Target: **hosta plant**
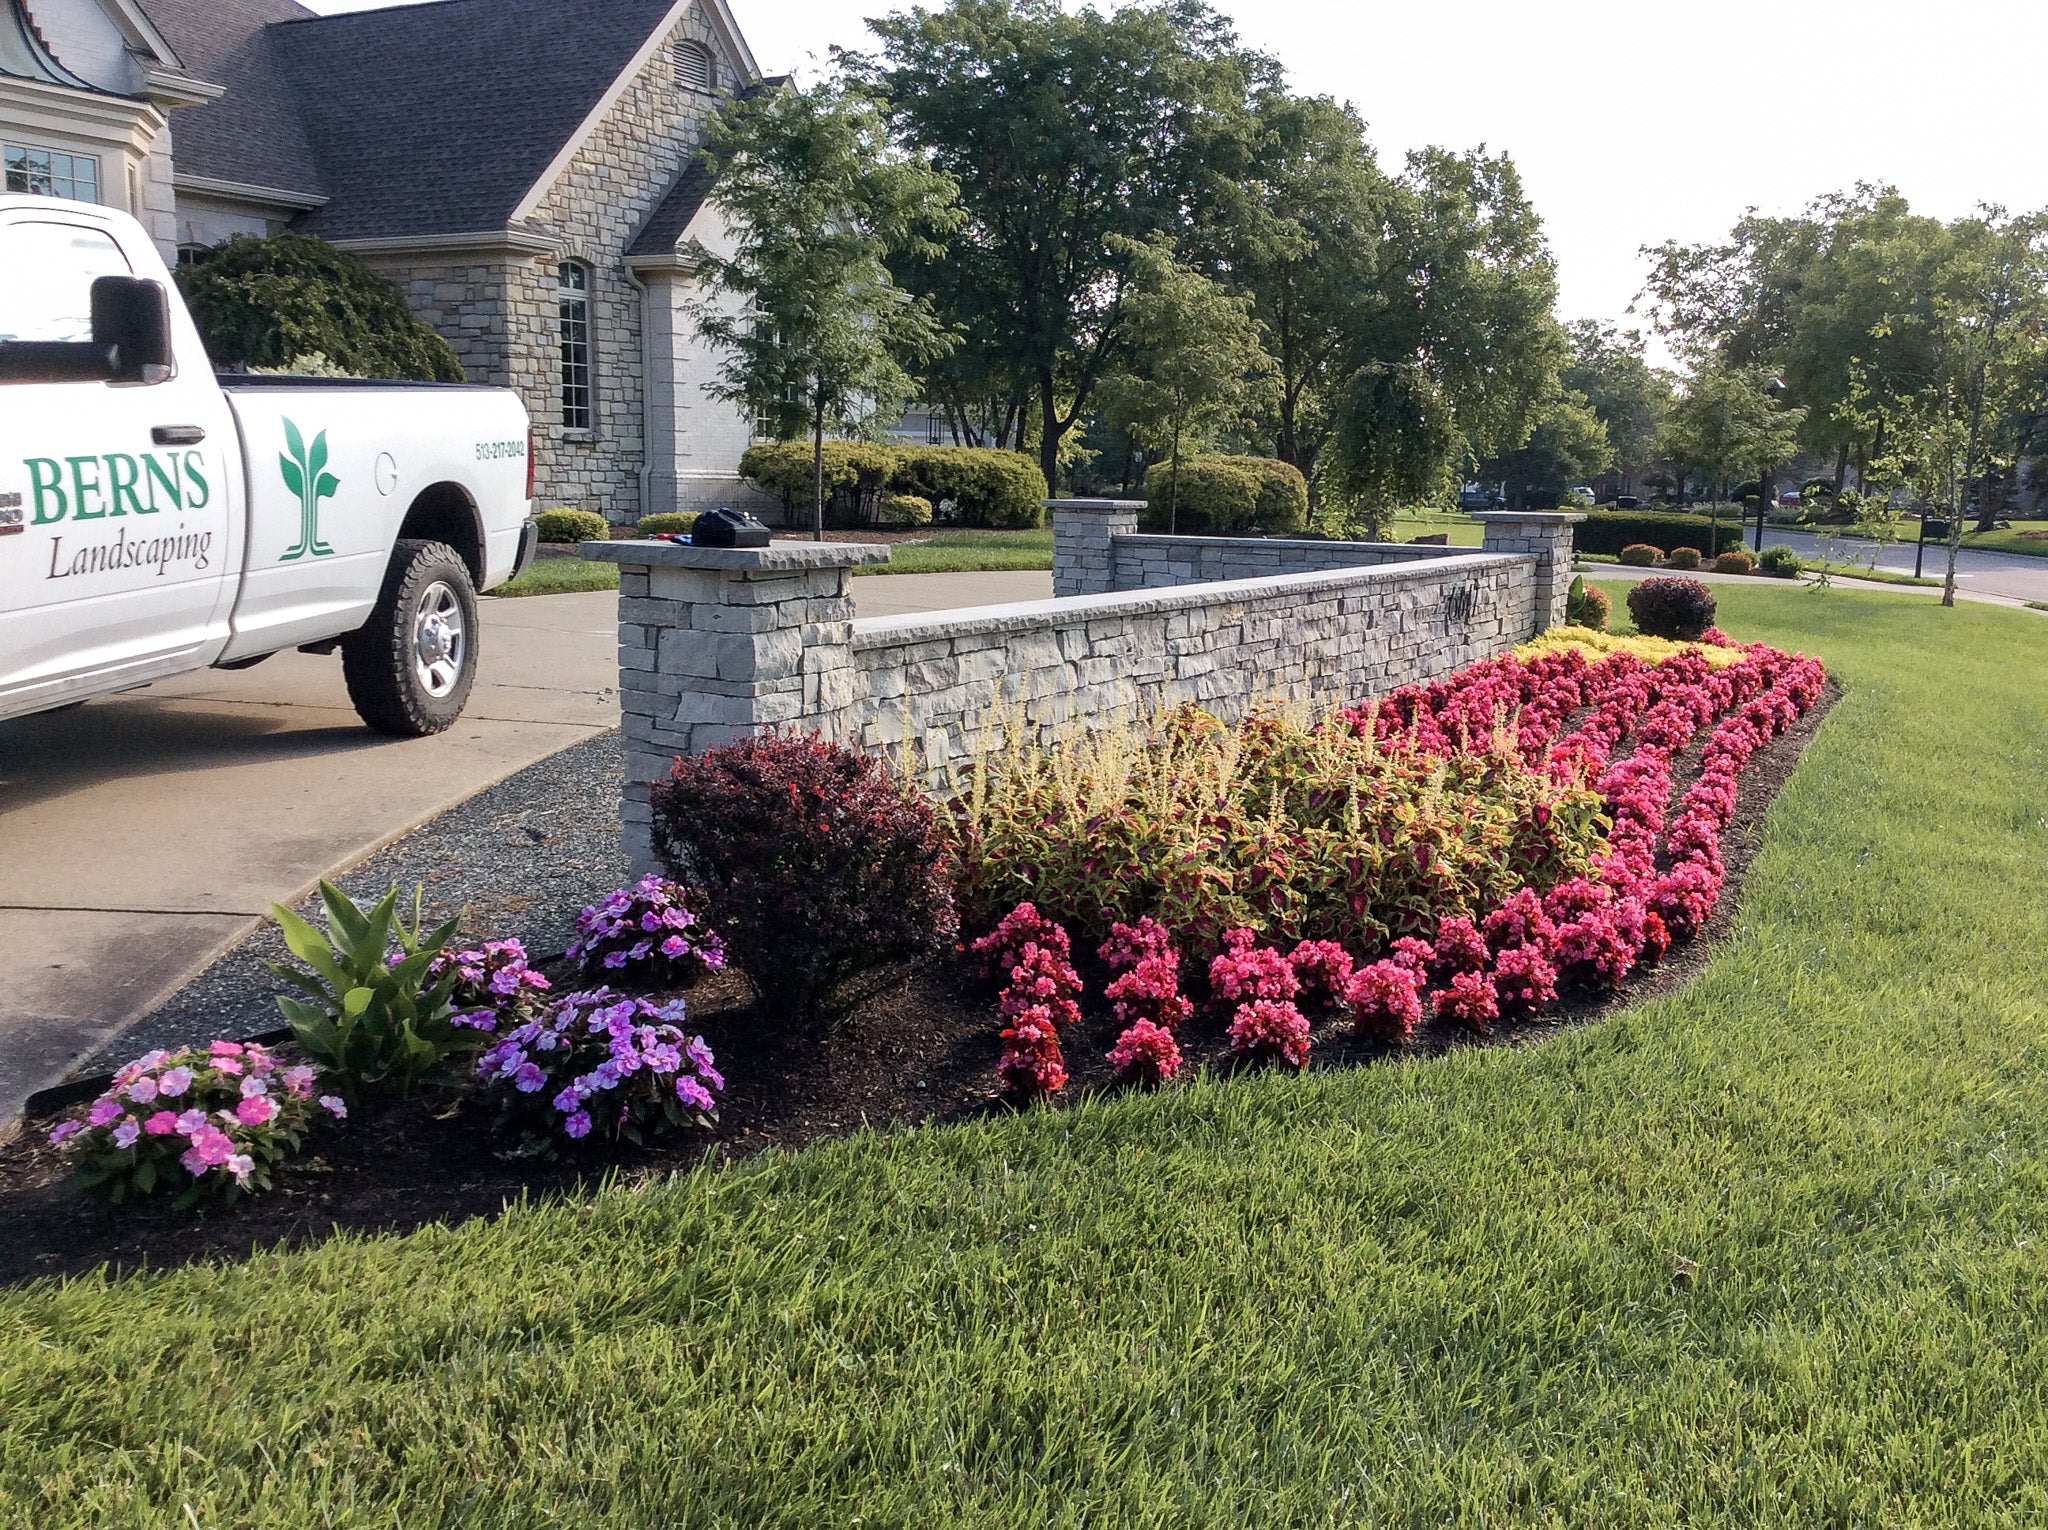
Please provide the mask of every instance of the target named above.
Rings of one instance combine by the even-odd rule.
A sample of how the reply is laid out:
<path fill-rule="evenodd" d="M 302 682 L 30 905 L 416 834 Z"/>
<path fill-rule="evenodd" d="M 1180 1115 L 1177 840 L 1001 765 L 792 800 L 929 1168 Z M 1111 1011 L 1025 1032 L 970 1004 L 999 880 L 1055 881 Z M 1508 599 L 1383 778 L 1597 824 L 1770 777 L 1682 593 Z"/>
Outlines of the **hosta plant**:
<path fill-rule="evenodd" d="M 632 887 L 615 891 L 598 903 L 584 908 L 576 920 L 577 935 L 565 954 L 570 961 L 580 963 L 591 977 L 611 981 L 628 981 L 654 988 L 688 987 L 726 964 L 723 944 L 686 905 L 683 887 L 651 873 Z"/>
<path fill-rule="evenodd" d="M 660 1006 L 602 988 L 563 996 L 538 1017 L 511 1030 L 477 1057 L 475 1072 L 481 1097 L 496 1106 L 501 1124 L 516 1137 L 519 1152 L 546 1153 L 585 1139 L 641 1143 L 647 1136 L 672 1127 L 709 1125 L 716 1117 L 716 1096 L 726 1085 L 703 1038 L 685 1033 L 683 1000 Z"/>
<path fill-rule="evenodd" d="M 309 1065 L 285 1066 L 263 1046 L 216 1040 L 209 1047 L 153 1051 L 125 1065 L 82 1116 L 60 1123 L 49 1134 L 49 1141 L 68 1150 L 79 1184 L 100 1190 L 114 1203 L 160 1191 L 175 1192 L 181 1208 L 213 1195 L 228 1198 L 271 1187 L 271 1170 L 298 1150 L 311 1114 L 317 1072 Z M 337 1118 L 347 1114 L 342 1100 L 328 1095 L 319 1103 Z"/>
<path fill-rule="evenodd" d="M 280 994 L 278 1003 L 304 1053 L 351 1101 L 373 1095 L 407 1095 L 453 1055 L 476 1045 L 476 1031 L 455 1023 L 454 991 L 463 978 L 458 964 L 442 963 L 438 975 L 429 975 L 457 928 L 456 920 L 426 931 L 417 890 L 410 924 L 399 911 L 396 885 L 371 909 L 365 912 L 332 883 L 321 882 L 320 893 L 330 921 L 324 934 L 289 909 L 274 905 L 272 911 L 289 950 L 311 970 L 266 962 L 274 974 L 303 991 L 305 999 Z"/>

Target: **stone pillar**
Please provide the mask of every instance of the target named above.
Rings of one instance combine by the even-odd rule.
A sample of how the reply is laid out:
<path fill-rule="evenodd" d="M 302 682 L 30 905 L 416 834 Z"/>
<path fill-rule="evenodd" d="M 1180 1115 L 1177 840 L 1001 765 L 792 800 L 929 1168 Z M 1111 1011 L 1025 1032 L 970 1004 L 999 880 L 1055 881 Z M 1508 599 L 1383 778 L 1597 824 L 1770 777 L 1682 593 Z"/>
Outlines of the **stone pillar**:
<path fill-rule="evenodd" d="M 1143 503 L 1100 499 L 1046 500 L 1054 533 L 1053 589 L 1056 597 L 1110 592 L 1117 587 L 1113 537 L 1135 533 Z"/>
<path fill-rule="evenodd" d="M 1486 512 L 1473 517 L 1485 524 L 1484 551 L 1536 555 L 1537 563 L 1535 611 L 1537 628 L 1528 637 L 1564 622 L 1568 592 L 1573 577 L 1574 547 L 1573 526 L 1585 518 L 1580 512 Z"/>
<path fill-rule="evenodd" d="M 853 698 L 851 571 L 855 565 L 889 561 L 889 548 L 871 544 L 786 542 L 759 549 L 712 548 L 652 541 L 582 543 L 583 557 L 620 564 L 619 667 L 626 768 L 621 814 L 625 845 L 636 875 L 656 868 L 648 787 L 668 773 L 672 760 L 781 724 L 837 737 Z"/>

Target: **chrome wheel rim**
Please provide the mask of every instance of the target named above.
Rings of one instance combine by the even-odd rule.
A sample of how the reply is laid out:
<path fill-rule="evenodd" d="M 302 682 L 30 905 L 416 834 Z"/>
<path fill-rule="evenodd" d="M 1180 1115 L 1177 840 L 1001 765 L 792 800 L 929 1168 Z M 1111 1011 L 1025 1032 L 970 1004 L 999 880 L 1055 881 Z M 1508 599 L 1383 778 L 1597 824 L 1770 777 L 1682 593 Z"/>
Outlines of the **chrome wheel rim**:
<path fill-rule="evenodd" d="M 438 699 L 450 695 L 461 678 L 467 655 L 466 629 L 462 605 L 453 587 L 439 580 L 424 590 L 414 610 L 413 661 L 417 682 L 430 695 Z"/>

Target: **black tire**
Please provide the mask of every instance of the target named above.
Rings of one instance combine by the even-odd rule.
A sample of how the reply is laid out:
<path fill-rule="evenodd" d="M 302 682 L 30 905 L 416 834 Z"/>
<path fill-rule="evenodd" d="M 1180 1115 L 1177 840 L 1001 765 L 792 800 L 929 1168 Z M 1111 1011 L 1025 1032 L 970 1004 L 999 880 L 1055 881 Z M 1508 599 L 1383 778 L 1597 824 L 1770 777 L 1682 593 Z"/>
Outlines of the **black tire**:
<path fill-rule="evenodd" d="M 467 567 L 452 547 L 433 541 L 402 539 L 396 545 L 377 604 L 367 624 L 341 641 L 343 671 L 351 701 L 364 723 L 375 731 L 398 737 L 424 737 L 445 731 L 461 714 L 473 685 L 478 651 L 477 599 Z M 450 613 L 460 614 L 460 634 L 451 632 Z"/>

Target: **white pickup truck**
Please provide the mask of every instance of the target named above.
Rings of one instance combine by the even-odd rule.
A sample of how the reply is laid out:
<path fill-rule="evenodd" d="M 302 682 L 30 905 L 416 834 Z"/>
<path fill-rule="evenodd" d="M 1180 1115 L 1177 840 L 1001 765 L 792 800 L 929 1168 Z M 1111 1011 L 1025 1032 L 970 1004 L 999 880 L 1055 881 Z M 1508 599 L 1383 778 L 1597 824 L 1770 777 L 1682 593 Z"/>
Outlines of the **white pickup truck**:
<path fill-rule="evenodd" d="M 340 651 L 350 697 L 369 727 L 404 737 L 441 732 L 459 716 L 473 683 L 478 648 L 477 593 L 513 578 L 533 556 L 529 418 L 516 394 L 487 388 L 214 374 L 194 325 L 144 229 L 121 212 L 43 197 L 0 196 L 0 719 L 53 709 L 195 669 L 244 667 L 283 650 Z"/>

